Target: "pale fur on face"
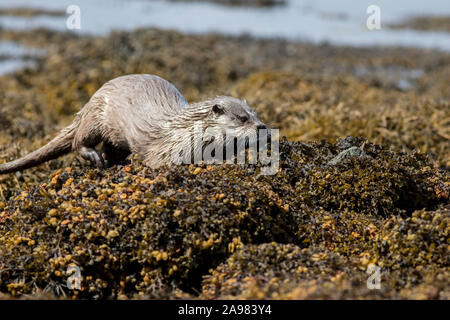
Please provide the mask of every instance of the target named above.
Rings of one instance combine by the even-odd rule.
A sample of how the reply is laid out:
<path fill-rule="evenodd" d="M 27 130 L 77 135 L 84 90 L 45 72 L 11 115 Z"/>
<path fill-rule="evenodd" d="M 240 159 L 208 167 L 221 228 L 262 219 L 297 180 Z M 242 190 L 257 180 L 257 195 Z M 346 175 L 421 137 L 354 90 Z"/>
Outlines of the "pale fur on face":
<path fill-rule="evenodd" d="M 213 110 L 211 117 L 213 118 L 214 125 L 210 126 L 211 135 L 216 136 L 225 133 L 225 146 L 234 143 L 234 138 L 248 138 L 250 144 L 256 141 L 259 128 L 265 128 L 265 126 L 258 118 L 254 110 L 250 108 L 246 101 L 227 96 L 221 96 L 211 101 L 213 104 Z M 245 143 L 245 139 L 238 141 L 238 148 L 240 143 Z M 218 108 L 221 111 L 218 113 L 213 111 Z"/>
<path fill-rule="evenodd" d="M 152 166 L 156 166 L 156 162 L 167 163 L 170 159 L 171 155 L 185 152 L 189 149 L 192 150 L 192 154 L 201 153 L 204 146 L 212 141 L 217 141 L 212 138 L 220 136 L 225 137 L 223 144 L 224 148 L 234 142 L 234 138 L 247 136 L 249 139 L 248 143 L 253 143 L 257 137 L 258 129 L 266 127 L 258 118 L 256 114 L 248 105 L 246 101 L 227 96 L 220 96 L 216 98 L 196 103 L 188 106 L 184 109 L 161 129 L 164 131 L 170 131 L 170 134 L 163 134 L 164 140 L 157 144 L 160 150 L 147 150 L 154 154 L 160 154 L 160 159 L 153 161 Z M 203 143 L 194 142 L 195 130 L 199 130 L 202 132 L 196 132 L 203 135 Z"/>

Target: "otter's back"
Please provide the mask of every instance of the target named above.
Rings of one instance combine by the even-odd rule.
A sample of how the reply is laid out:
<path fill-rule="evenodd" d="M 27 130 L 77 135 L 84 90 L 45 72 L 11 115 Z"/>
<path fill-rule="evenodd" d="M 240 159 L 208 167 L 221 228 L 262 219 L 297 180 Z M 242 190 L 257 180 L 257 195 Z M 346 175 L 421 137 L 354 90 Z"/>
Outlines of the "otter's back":
<path fill-rule="evenodd" d="M 95 109 L 100 108 L 96 113 L 101 129 L 116 144 L 133 146 L 157 134 L 160 129 L 160 125 L 178 113 L 189 104 L 186 100 L 173 84 L 157 76 L 144 74 L 136 74 L 118 77 L 104 84 L 92 97 L 89 106 Z"/>
<path fill-rule="evenodd" d="M 106 97 L 105 102 L 111 106 L 117 105 L 122 110 L 133 111 L 129 109 L 145 110 L 146 112 L 151 111 L 154 116 L 160 113 L 167 113 L 172 115 L 176 112 L 188 105 L 187 101 L 173 84 L 155 75 L 141 74 L 134 74 L 119 77 L 111 80 L 106 83 L 97 91 L 95 95 Z"/>

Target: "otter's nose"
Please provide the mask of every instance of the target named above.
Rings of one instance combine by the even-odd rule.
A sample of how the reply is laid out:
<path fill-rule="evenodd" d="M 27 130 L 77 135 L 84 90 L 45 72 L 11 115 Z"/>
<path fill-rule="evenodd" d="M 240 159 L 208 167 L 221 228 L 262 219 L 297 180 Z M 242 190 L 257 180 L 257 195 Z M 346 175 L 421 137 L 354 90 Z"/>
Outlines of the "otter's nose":
<path fill-rule="evenodd" d="M 267 127 L 263 124 L 258 124 L 257 127 L 258 130 L 267 129 Z"/>

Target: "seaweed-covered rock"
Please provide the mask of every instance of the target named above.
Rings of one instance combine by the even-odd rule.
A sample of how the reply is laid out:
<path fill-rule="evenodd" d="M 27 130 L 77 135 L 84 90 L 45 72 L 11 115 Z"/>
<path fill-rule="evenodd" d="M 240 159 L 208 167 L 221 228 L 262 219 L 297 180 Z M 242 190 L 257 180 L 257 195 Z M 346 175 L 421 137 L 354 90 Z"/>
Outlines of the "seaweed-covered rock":
<path fill-rule="evenodd" d="M 326 267 L 330 274 L 360 272 L 370 263 L 383 262 L 382 266 L 394 271 L 401 269 L 397 287 L 387 293 L 396 296 L 400 285 L 411 268 L 427 263 L 441 269 L 449 262 L 444 254 L 448 239 L 448 213 L 442 212 L 431 218 L 433 213 L 423 212 L 425 221 L 417 220 L 417 209 L 435 210 L 448 203 L 449 172 L 430 168 L 426 158 L 418 154 L 397 154 L 358 138 L 347 138 L 334 143 L 294 143 L 283 140 L 280 146 L 281 157 L 279 172 L 273 176 L 260 176 L 258 165 L 177 166 L 155 170 L 149 169 L 136 159 L 127 165 L 104 170 L 74 167 L 56 171 L 47 182 L 29 189 L 0 204 L 0 291 L 18 295 L 44 292 L 81 298 L 162 297 L 172 297 L 199 292 L 203 277 L 244 246 L 276 242 L 275 249 L 256 251 L 263 261 L 288 259 L 287 264 L 297 270 L 301 265 L 288 257 L 300 255 L 300 248 L 315 248 L 334 261 L 356 261 L 352 270 L 344 263 Z M 328 162 L 350 146 L 362 147 L 370 157 L 346 159 L 333 166 Z M 82 277 L 81 286 L 77 291 L 65 288 L 67 280 L 71 275 L 69 266 L 78 266 Z M 283 249 L 273 259 L 269 251 L 277 251 L 277 246 Z M 417 241 L 403 234 L 409 228 Z M 205 295 L 216 295 L 207 285 Z M 332 261 L 324 260 L 322 269 Z M 276 276 L 269 272 L 264 279 Z M 433 233 L 424 231 L 433 227 Z M 429 252 L 437 254 L 431 259 Z"/>
<path fill-rule="evenodd" d="M 275 243 L 256 245 L 247 245 L 241 248 L 204 279 L 201 298 L 212 299 L 233 299 L 237 297 L 244 299 L 354 299 L 363 297 L 373 299 L 401 298 L 420 299 L 448 299 L 449 291 L 447 278 L 449 274 L 448 268 L 431 265 L 415 269 L 404 266 L 404 271 L 397 270 L 393 272 L 386 268 L 380 268 L 380 286 L 375 290 L 368 286 L 369 278 L 373 273 L 370 268 L 362 268 L 358 260 L 353 257 L 346 257 L 327 250 L 322 250 L 312 247 L 302 249 L 294 245 L 286 245 Z"/>
<path fill-rule="evenodd" d="M 310 144 L 295 142 L 287 142 L 281 146 L 282 162 L 282 167 L 285 171 L 282 175 L 278 175 L 275 179 L 289 175 L 289 183 L 295 188 L 298 206 L 305 204 L 316 208 L 322 208 L 328 211 L 347 209 L 359 212 L 371 213 L 386 216 L 394 214 L 406 214 L 418 209 L 435 207 L 440 201 L 436 188 L 449 188 L 443 183 L 448 176 L 448 172 L 431 168 L 425 156 L 417 153 L 405 154 L 399 154 L 373 144 L 366 143 L 365 139 L 348 137 L 333 145 L 326 142 Z M 360 157 L 349 157 L 335 164 L 331 162 L 351 147 L 357 147 L 363 149 L 368 156 Z"/>
<path fill-rule="evenodd" d="M 414 267 L 435 265 L 441 267 L 450 267 L 450 261 L 449 249 L 450 241 L 450 206 L 436 211 L 419 210 L 414 212 L 412 216 L 404 219 L 396 216 L 390 218 L 385 221 L 380 231 L 373 240 L 373 252 L 376 252 L 375 259 L 380 266 L 384 266 L 394 269 L 400 269 L 404 266 L 410 266 Z"/>
<path fill-rule="evenodd" d="M 284 5 L 286 4 L 286 0 L 170 0 L 168 1 L 177 2 L 210 2 L 215 3 L 232 6 L 246 6 L 267 7 L 276 6 L 280 5 Z"/>
<path fill-rule="evenodd" d="M 388 28 L 399 29 L 414 29 L 418 30 L 427 31 L 432 30 L 437 31 L 450 32 L 450 16 L 445 16 L 433 15 L 431 16 L 414 16 L 407 19 L 398 23 L 391 23 Z"/>
<path fill-rule="evenodd" d="M 0 176 L 0 298 L 9 297 L 137 298 L 224 297 L 247 298 L 413 298 L 448 299 L 448 221 L 450 149 L 448 76 L 450 68 L 450 55 L 442 52 L 407 48 L 354 48 L 291 42 L 278 39 L 255 39 L 248 36 L 190 35 L 156 29 L 143 29 L 97 37 L 37 29 L 20 31 L 0 28 L 0 38 L 47 50 L 44 56 L 28 58 L 35 61 L 35 66 L 0 77 L 0 163 L 18 158 L 43 145 L 65 126 L 104 82 L 123 74 L 150 73 L 159 75 L 174 83 L 190 102 L 220 94 L 229 94 L 246 99 L 262 120 L 286 135 L 289 141 L 281 141 L 280 169 L 275 176 L 260 176 L 258 166 L 203 166 L 148 169 L 138 160 L 102 171 L 82 166 L 72 154 L 19 173 Z M 371 263 L 382 267 L 382 289 L 368 291 L 366 269 Z M 67 280 L 73 277 L 73 266 L 81 269 L 81 287 L 75 291 L 67 287 Z M 233 258 L 242 257 L 252 265 L 264 260 L 268 270 L 250 270 Z M 311 266 L 305 274 L 299 274 L 289 265 L 301 265 L 291 257 Z M 395 82 L 411 74 L 407 88 L 399 89 Z M 213 288 L 222 275 L 229 283 Z M 281 252 L 274 259 L 270 258 L 277 249 Z M 238 279 L 242 283 L 231 285 L 232 279 Z M 365 137 L 339 139 L 348 135 Z"/>
<path fill-rule="evenodd" d="M 2 213 L 0 261 L 5 263 L 6 271 L 2 273 L 0 287 L 14 294 L 25 293 L 56 283 L 64 283 L 63 279 L 67 279 L 66 269 L 72 263 L 80 266 L 84 279 L 83 289 L 79 291 L 80 297 L 98 297 L 139 292 L 150 294 L 171 283 L 189 291 L 199 286 L 202 275 L 235 248 L 245 243 L 275 241 L 285 242 L 294 241 L 295 234 L 293 220 L 286 212 L 281 199 L 271 188 L 252 179 L 239 180 L 247 174 L 245 169 L 223 167 L 218 169 L 211 167 L 198 168 L 180 167 L 159 172 L 138 166 L 129 166 L 108 172 L 89 170 L 83 174 L 69 169 L 65 171 L 61 170 L 54 174 L 50 182 L 20 195 Z M 25 278 L 21 286 L 11 286 L 11 279 Z M 13 208 L 19 209 L 24 215 L 12 213 Z"/>
<path fill-rule="evenodd" d="M 302 249 L 297 246 L 289 244 L 269 243 L 258 245 L 246 245 L 242 247 L 222 264 L 212 271 L 211 275 L 204 278 L 203 285 L 202 298 L 231 298 L 239 296 L 251 299 L 265 299 L 281 298 L 288 292 L 297 287 L 300 280 L 313 280 L 324 275 L 329 279 L 341 274 L 348 261 L 335 253 L 309 248 Z"/>

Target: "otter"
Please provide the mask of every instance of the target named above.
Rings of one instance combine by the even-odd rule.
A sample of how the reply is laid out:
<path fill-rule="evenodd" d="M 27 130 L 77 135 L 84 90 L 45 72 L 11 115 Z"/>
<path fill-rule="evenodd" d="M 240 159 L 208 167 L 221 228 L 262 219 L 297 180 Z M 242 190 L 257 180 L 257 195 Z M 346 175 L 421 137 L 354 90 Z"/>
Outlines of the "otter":
<path fill-rule="evenodd" d="M 171 164 L 171 154 L 173 150 L 181 151 L 192 147 L 192 140 L 186 138 L 186 129 L 191 129 L 196 123 L 200 123 L 204 129 L 214 133 L 225 129 L 232 132 L 235 136 L 244 135 L 251 130 L 258 130 L 266 128 L 246 102 L 230 96 L 221 96 L 205 101 L 189 104 L 174 85 L 158 76 L 145 74 L 136 74 L 118 77 L 105 83 L 90 99 L 76 115 L 74 121 L 46 145 L 22 158 L 0 165 L 0 175 L 30 168 L 73 151 L 99 168 L 105 168 L 121 162 L 132 153 L 138 154 L 148 166 L 155 168 Z M 101 143 L 101 149 L 97 148 Z"/>

